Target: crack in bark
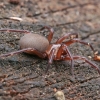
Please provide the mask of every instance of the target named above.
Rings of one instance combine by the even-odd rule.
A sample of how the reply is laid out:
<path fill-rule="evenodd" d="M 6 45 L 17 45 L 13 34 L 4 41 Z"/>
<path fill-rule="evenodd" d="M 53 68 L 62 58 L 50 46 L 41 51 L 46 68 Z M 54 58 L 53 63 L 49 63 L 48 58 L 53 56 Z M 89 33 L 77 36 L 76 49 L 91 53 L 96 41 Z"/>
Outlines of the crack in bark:
<path fill-rule="evenodd" d="M 66 89 L 68 92 L 73 90 L 74 89 L 75 89 L 82 86 L 83 84 L 88 82 L 89 81 L 93 80 L 94 79 L 99 79 L 100 77 L 100 76 L 96 76 L 98 77 L 92 77 L 88 79 L 84 80 L 79 83 L 76 82 L 75 84 L 68 87 L 68 89 Z M 86 86 L 85 85 L 85 87 L 86 87 Z"/>
<path fill-rule="evenodd" d="M 79 7 L 83 7 L 91 4 L 92 5 L 97 5 L 99 3 L 97 2 L 89 2 L 82 4 L 80 4 L 76 5 L 78 4 L 67 7 L 65 7 L 59 10 L 60 9 L 53 11 L 55 10 L 53 10 L 46 12 L 44 14 L 53 13 L 62 11 L 74 8 Z M 34 16 L 39 16 L 43 14 L 43 13 L 38 13 L 40 14 L 35 14 L 32 16 L 36 17 Z"/>
<path fill-rule="evenodd" d="M 81 38 L 83 40 L 89 38 L 89 36 L 96 34 L 100 34 L 100 30 L 95 30 L 97 31 L 88 32 L 90 33 L 86 36 Z"/>

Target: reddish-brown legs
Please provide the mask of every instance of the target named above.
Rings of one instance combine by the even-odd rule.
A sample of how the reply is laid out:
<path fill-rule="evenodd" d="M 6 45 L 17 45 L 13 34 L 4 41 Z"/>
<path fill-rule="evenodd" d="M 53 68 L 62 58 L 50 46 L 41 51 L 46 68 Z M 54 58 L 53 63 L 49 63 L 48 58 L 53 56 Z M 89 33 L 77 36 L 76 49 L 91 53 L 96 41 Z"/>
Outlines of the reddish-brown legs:
<path fill-rule="evenodd" d="M 74 63 L 73 58 L 68 48 L 65 44 L 62 44 L 59 49 L 57 53 L 57 55 L 56 59 L 63 59 L 65 54 L 67 55 L 67 53 L 70 58 L 71 60 L 71 73 L 73 76 L 73 71 Z"/>
<path fill-rule="evenodd" d="M 31 32 L 27 30 L 23 30 L 13 29 L 0 29 L 1 32 L 6 32 L 4 31 L 9 32 L 16 32 L 27 33 L 31 33 Z M 49 26 L 45 26 L 43 27 L 39 30 L 48 29 L 50 32 L 48 36 L 48 40 L 50 43 L 53 36 L 54 32 L 53 28 L 50 28 Z"/>
<path fill-rule="evenodd" d="M 89 46 L 92 50 L 94 53 L 95 51 L 91 44 L 78 39 L 73 39 L 71 40 L 70 40 L 66 42 L 63 43 L 67 45 L 67 46 L 71 45 L 71 44 L 76 42 Z"/>
<path fill-rule="evenodd" d="M 48 29 L 50 32 L 47 38 L 48 38 L 49 44 L 51 42 L 54 32 L 53 28 L 50 28 L 49 26 L 45 26 L 43 27 L 39 30 Z M 5 32 L 5 31 L 8 32 L 14 32 L 27 33 L 32 33 L 27 30 L 23 30 L 13 29 L 0 29 L 0 31 Z"/>
<path fill-rule="evenodd" d="M 93 63 L 86 58 L 85 57 L 77 56 L 73 56 L 73 57 L 74 60 L 78 59 L 82 59 L 83 60 L 89 64 L 91 65 L 91 67 L 95 68 L 98 72 L 100 75 L 100 68 L 99 68 Z M 69 57 L 64 58 L 65 62 L 67 60 L 71 60 L 71 58 Z"/>
<path fill-rule="evenodd" d="M 67 34 L 66 34 L 62 37 L 57 40 L 56 43 L 57 44 L 61 44 L 65 39 L 70 37 L 70 39 L 72 35 L 73 38 L 78 38 L 78 34 L 76 33 L 69 33 Z"/>
<path fill-rule="evenodd" d="M 62 42 L 68 46 L 73 43 L 78 42 L 85 45 L 90 46 L 90 48 L 91 48 L 93 52 L 95 52 L 94 49 L 91 44 L 85 42 L 81 40 L 77 39 L 78 38 L 78 34 L 76 33 L 69 33 L 65 35 L 56 41 L 56 45 L 57 44 L 63 43 Z M 73 35 L 76 36 L 76 37 L 68 41 L 64 42 L 63 41 L 67 38 L 73 36 Z M 75 40 L 75 38 L 76 38 L 76 39 Z"/>
<path fill-rule="evenodd" d="M 100 75 L 100 69 L 94 64 L 90 61 L 85 58 L 86 57 L 76 56 L 72 56 L 68 48 L 68 46 L 72 44 L 73 43 L 78 42 L 85 45 L 89 46 L 93 51 L 94 52 L 95 52 L 93 47 L 88 43 L 85 42 L 78 39 L 76 38 L 78 38 L 78 34 L 76 33 L 69 33 L 65 35 L 59 39 L 57 41 L 55 44 L 50 44 L 54 33 L 53 29 L 47 26 L 45 26 L 40 30 L 47 29 L 49 30 L 49 34 L 47 38 L 47 39 L 40 35 L 40 36 L 36 34 L 30 34 L 32 33 L 26 30 L 9 29 L 0 29 L 0 31 L 6 32 L 4 31 L 11 32 L 15 32 L 26 33 L 20 40 L 22 44 L 20 45 L 21 49 L 22 50 L 20 50 L 13 52 L 5 54 L 0 55 L 0 59 L 1 57 L 5 57 L 9 56 L 23 52 L 30 54 L 34 54 L 40 57 L 41 58 L 47 58 L 49 59 L 47 69 L 46 71 L 48 71 L 48 68 L 50 67 L 50 63 L 51 65 L 54 59 L 56 61 L 58 60 L 62 60 L 60 61 L 64 60 L 67 61 L 65 60 L 70 60 L 71 62 L 71 71 L 72 75 L 73 73 L 74 60 L 78 59 L 82 59 L 83 60 L 89 64 L 99 72 Z M 68 38 L 70 38 L 70 40 L 65 40 Z M 43 48 L 42 49 L 42 50 L 39 49 Z M 32 37 L 31 39 L 29 38 Z M 23 42 L 22 40 L 23 38 Z"/>
<path fill-rule="evenodd" d="M 48 29 L 50 32 L 47 38 L 49 42 L 50 43 L 52 39 L 54 32 L 53 28 L 50 28 L 49 26 L 45 26 L 41 28 L 41 30 L 46 29 Z"/>
<path fill-rule="evenodd" d="M 68 48 L 65 44 L 62 44 L 59 48 L 58 52 L 57 53 L 55 57 L 56 48 L 53 48 L 48 56 L 49 59 L 47 68 L 46 72 L 47 72 L 49 68 L 53 61 L 54 60 L 60 60 L 64 58 L 66 53 L 67 57 L 68 56 L 70 57 L 71 63 L 71 73 L 73 76 L 73 71 L 74 63 L 73 58 Z M 67 54 L 68 54 L 68 55 L 67 55 Z"/>
<path fill-rule="evenodd" d="M 33 48 L 25 48 L 27 49 L 23 49 L 16 51 L 5 54 L 0 55 L 0 59 L 2 57 L 13 56 L 14 54 L 18 54 L 24 52 L 29 52 L 27 51 L 35 52 L 33 53 L 40 57 L 43 58 L 47 57 L 46 56 L 46 54 L 44 53 L 42 53 L 37 50 Z"/>
<path fill-rule="evenodd" d="M 55 51 L 57 49 L 52 49 L 49 55 L 48 56 L 49 60 L 48 61 L 48 67 L 47 65 L 46 74 L 48 72 L 48 68 L 49 69 L 51 64 L 53 63 Z"/>
<path fill-rule="evenodd" d="M 67 52 L 71 60 L 71 74 L 74 75 L 73 73 L 74 61 L 72 56 L 67 46 L 66 45 L 65 51 L 67 55 Z"/>

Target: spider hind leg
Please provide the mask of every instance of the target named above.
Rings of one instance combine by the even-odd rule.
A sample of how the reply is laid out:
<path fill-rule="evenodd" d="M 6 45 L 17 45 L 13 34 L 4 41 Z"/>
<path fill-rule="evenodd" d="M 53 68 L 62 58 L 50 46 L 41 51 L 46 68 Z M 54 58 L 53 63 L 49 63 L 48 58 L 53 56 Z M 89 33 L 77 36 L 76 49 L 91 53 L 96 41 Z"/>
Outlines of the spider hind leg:
<path fill-rule="evenodd" d="M 91 65 L 91 67 L 92 67 L 97 70 L 100 75 L 100 68 L 89 60 L 87 58 L 79 56 L 73 56 L 73 58 L 74 60 L 81 59 L 85 61 L 87 63 Z M 71 60 L 70 57 L 67 57 L 63 60 Z"/>

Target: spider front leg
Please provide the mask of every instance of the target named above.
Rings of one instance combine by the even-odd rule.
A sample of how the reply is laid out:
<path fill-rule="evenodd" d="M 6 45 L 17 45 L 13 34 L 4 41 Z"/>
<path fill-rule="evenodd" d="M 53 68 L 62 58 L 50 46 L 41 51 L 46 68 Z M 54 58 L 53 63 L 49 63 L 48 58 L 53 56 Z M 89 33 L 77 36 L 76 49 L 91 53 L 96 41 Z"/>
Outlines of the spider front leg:
<path fill-rule="evenodd" d="M 71 37 L 74 38 L 78 38 L 78 33 L 68 33 L 66 34 L 62 37 L 57 40 L 56 43 L 57 44 L 61 44 L 65 39 L 70 37 L 71 39 Z"/>
<path fill-rule="evenodd" d="M 48 60 L 48 65 L 46 71 L 47 74 L 49 68 L 51 67 L 49 66 L 53 63 L 54 57 L 54 56 L 56 49 L 52 49 L 49 55 L 48 56 L 49 62 Z"/>
<path fill-rule="evenodd" d="M 42 53 L 37 50 L 33 48 L 27 48 L 23 49 L 16 51 L 4 54 L 0 55 L 0 58 L 9 56 L 13 56 L 14 54 L 18 54 L 23 52 L 30 53 L 30 52 L 42 58 L 46 58 L 46 54 L 44 53 Z"/>
<path fill-rule="evenodd" d="M 73 71 L 74 67 L 74 61 L 72 56 L 67 46 L 66 46 L 65 50 L 67 54 L 68 52 L 68 54 L 71 59 L 71 74 L 74 75 Z"/>
<path fill-rule="evenodd" d="M 77 42 L 88 46 L 92 49 L 93 53 L 95 53 L 95 51 L 92 45 L 91 44 L 78 39 L 74 39 L 70 40 L 63 43 L 66 44 L 68 46 L 72 44 L 73 43 Z"/>
<path fill-rule="evenodd" d="M 73 71 L 74 63 L 73 58 L 68 48 L 65 44 L 61 44 L 61 45 L 57 53 L 57 57 L 55 58 L 60 59 L 62 59 L 64 56 L 65 55 L 69 54 L 67 55 L 70 57 L 71 61 L 71 74 L 74 75 Z M 63 55 L 63 53 L 64 53 L 64 54 Z"/>
<path fill-rule="evenodd" d="M 48 38 L 49 44 L 51 42 L 54 32 L 53 28 L 51 28 L 48 26 L 44 26 L 39 30 L 48 29 L 50 32 L 47 38 Z"/>
<path fill-rule="evenodd" d="M 100 68 L 89 60 L 87 58 L 79 56 L 73 56 L 73 58 L 74 60 L 81 59 L 85 61 L 87 63 L 91 65 L 91 67 L 95 68 L 98 72 L 100 75 Z M 69 57 L 64 58 L 65 62 L 67 60 L 71 60 L 71 58 Z"/>

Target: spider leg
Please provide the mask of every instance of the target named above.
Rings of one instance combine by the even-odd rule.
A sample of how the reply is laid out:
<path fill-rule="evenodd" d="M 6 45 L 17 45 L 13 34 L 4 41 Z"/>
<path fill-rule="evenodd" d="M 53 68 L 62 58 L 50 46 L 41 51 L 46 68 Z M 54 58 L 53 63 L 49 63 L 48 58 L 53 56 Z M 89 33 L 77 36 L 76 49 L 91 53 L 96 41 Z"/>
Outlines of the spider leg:
<path fill-rule="evenodd" d="M 27 33 L 31 33 L 27 30 L 23 30 L 15 29 L 0 29 L 0 31 L 5 32 L 16 32 Z"/>
<path fill-rule="evenodd" d="M 78 39 L 73 39 L 71 40 L 70 40 L 66 42 L 63 43 L 67 45 L 67 46 L 71 44 L 76 42 L 86 45 L 90 47 L 95 54 L 95 51 L 92 45 L 91 44 Z"/>
<path fill-rule="evenodd" d="M 71 74 L 74 75 L 73 73 L 74 61 L 72 56 L 68 48 L 65 44 L 62 44 L 59 49 L 57 53 L 57 59 L 62 59 L 61 56 L 63 57 L 62 51 L 63 52 L 65 52 L 64 56 L 66 54 L 68 54 L 69 58 L 70 56 L 71 62 Z"/>
<path fill-rule="evenodd" d="M 72 56 L 67 46 L 66 45 L 66 49 L 65 50 L 67 54 L 68 52 L 68 54 L 71 59 L 71 74 L 74 75 L 73 71 L 74 65 L 74 61 Z"/>
<path fill-rule="evenodd" d="M 63 42 L 63 40 L 64 40 L 69 37 L 73 36 L 74 38 L 78 38 L 78 33 L 69 33 L 67 34 L 66 34 L 62 37 L 57 40 L 56 43 L 57 44 L 59 44 Z"/>
<path fill-rule="evenodd" d="M 32 53 L 37 55 L 38 56 L 42 58 L 45 58 L 46 56 L 46 54 L 44 53 L 42 53 L 37 50 L 33 48 L 27 48 L 23 49 L 16 51 L 4 54 L 2 54 L 1 53 L 0 58 L 9 56 L 13 56 L 14 54 L 18 54 L 24 52 L 32 52 Z"/>
<path fill-rule="evenodd" d="M 95 68 L 98 72 L 100 75 L 100 68 L 89 60 L 87 58 L 79 56 L 73 56 L 74 61 L 75 60 L 78 59 L 82 59 L 83 60 L 89 64 L 91 65 L 91 67 Z M 66 58 L 63 59 L 65 60 L 71 60 L 71 58 L 70 57 L 66 57 Z"/>
<path fill-rule="evenodd" d="M 52 49 L 49 55 L 48 56 L 49 59 L 48 64 L 46 71 L 47 74 L 49 67 L 50 69 L 50 66 L 53 62 L 54 58 L 54 54 L 56 49 Z"/>
<path fill-rule="evenodd" d="M 47 38 L 48 38 L 49 44 L 51 42 L 54 32 L 53 28 L 51 28 L 48 26 L 44 26 L 39 30 L 48 29 L 50 32 Z"/>

